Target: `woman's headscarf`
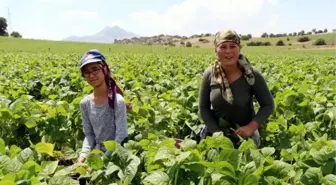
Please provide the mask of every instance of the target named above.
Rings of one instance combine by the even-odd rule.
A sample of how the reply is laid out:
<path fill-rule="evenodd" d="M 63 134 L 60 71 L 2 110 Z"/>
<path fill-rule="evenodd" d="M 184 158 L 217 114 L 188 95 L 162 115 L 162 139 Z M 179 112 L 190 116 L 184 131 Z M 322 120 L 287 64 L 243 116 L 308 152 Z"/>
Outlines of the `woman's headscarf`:
<path fill-rule="evenodd" d="M 219 63 L 218 58 L 216 58 L 216 61 L 213 67 L 213 75 L 216 80 L 220 83 L 223 89 L 222 94 L 223 98 L 229 103 L 232 104 L 234 99 L 233 98 L 232 92 L 230 86 L 220 62 Z M 219 44 L 220 44 L 225 41 L 231 41 L 235 43 L 240 47 L 240 39 L 238 34 L 233 30 L 223 30 L 225 31 L 220 31 L 215 34 L 215 38 L 214 43 L 216 49 Z M 247 81 L 249 85 L 253 85 L 255 81 L 255 78 L 252 69 L 248 60 L 243 54 L 240 54 L 238 60 L 239 67 L 242 69 L 243 75 L 244 77 Z"/>

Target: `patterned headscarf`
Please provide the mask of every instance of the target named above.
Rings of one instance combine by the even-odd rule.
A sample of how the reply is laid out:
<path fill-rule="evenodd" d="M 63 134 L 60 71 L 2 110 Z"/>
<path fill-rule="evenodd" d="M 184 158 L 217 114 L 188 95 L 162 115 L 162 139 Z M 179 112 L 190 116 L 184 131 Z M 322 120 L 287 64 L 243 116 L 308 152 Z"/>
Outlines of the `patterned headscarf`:
<path fill-rule="evenodd" d="M 109 107 L 113 109 L 114 109 L 114 103 L 116 99 L 116 95 L 117 93 L 123 96 L 124 95 L 122 91 L 116 83 L 115 79 L 112 78 L 110 74 L 110 70 L 106 62 L 104 55 L 101 54 L 98 50 L 94 49 L 92 49 L 85 53 L 81 59 L 81 64 L 80 68 L 82 69 L 82 67 L 90 63 L 97 62 L 101 63 L 103 66 L 103 70 L 106 86 L 107 84 L 108 90 L 108 99 Z M 127 109 L 130 110 L 131 108 L 132 107 L 128 104 L 126 104 Z"/>
<path fill-rule="evenodd" d="M 214 66 L 212 70 L 214 78 L 219 82 L 223 89 L 222 94 L 223 98 L 229 103 L 232 104 L 234 99 L 233 96 L 230 86 L 220 62 L 219 63 L 218 58 L 216 58 L 216 61 Z M 214 43 L 214 44 L 217 49 L 217 46 L 223 42 L 227 41 L 231 41 L 235 43 L 240 47 L 240 39 L 238 35 L 235 31 L 231 30 L 223 30 L 225 31 L 220 31 L 216 33 Z M 251 68 L 250 63 L 246 57 L 242 54 L 240 54 L 238 60 L 239 67 L 240 67 L 243 73 L 243 75 L 246 80 L 248 84 L 252 86 L 255 82 L 255 78 Z"/>

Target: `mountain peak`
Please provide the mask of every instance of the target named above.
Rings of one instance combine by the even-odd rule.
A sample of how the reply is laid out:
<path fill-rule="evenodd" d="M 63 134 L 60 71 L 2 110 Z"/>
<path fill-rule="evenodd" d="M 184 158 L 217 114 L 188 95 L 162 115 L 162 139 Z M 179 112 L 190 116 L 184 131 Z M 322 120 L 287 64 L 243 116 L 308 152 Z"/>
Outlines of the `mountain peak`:
<path fill-rule="evenodd" d="M 107 25 L 101 30 L 112 29 L 123 29 L 121 28 L 117 25 L 111 26 Z"/>
<path fill-rule="evenodd" d="M 67 41 L 86 42 L 105 43 L 113 43 L 115 39 L 123 39 L 127 38 L 138 37 L 138 35 L 134 33 L 130 32 L 127 31 L 116 25 L 111 27 L 107 25 L 100 31 L 90 36 L 85 36 L 81 37 L 75 36 L 68 37 L 65 39 L 63 40 Z"/>

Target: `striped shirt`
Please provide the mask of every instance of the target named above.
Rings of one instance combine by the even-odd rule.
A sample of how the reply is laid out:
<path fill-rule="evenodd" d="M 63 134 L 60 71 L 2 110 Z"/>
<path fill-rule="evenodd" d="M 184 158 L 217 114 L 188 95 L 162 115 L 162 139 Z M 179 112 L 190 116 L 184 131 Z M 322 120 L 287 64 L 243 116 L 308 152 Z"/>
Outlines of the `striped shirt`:
<path fill-rule="evenodd" d="M 120 143 L 128 136 L 127 129 L 127 114 L 126 107 L 124 99 L 120 94 L 117 94 L 115 104 L 115 110 L 110 108 L 107 101 L 102 105 L 97 105 L 93 103 L 93 94 L 85 96 L 80 103 L 80 108 L 82 117 L 82 121 L 85 137 L 80 155 L 80 157 L 86 157 L 92 149 L 99 149 L 103 151 L 106 150 L 103 144 L 104 141 L 109 140 L 113 140 Z"/>

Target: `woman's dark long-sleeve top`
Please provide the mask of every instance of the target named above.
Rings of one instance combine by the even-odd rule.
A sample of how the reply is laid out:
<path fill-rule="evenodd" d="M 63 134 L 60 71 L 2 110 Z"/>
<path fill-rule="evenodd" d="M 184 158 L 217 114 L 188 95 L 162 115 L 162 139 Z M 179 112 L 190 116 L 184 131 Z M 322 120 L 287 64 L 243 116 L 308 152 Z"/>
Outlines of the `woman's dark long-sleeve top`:
<path fill-rule="evenodd" d="M 272 113 L 274 109 L 274 100 L 264 78 L 260 72 L 252 67 L 252 69 L 255 76 L 255 83 L 252 87 L 248 84 L 243 75 L 237 80 L 230 84 L 234 99 L 233 104 L 230 104 L 223 99 L 221 92 L 221 86 L 214 79 L 213 80 L 211 66 L 205 70 L 202 79 L 199 94 L 199 106 L 201 117 L 207 127 L 207 132 L 212 133 L 219 131 L 218 122 L 219 118 L 223 118 L 229 122 L 243 126 L 249 124 L 252 120 L 256 121 L 259 125 L 265 123 Z M 255 114 L 253 103 L 253 94 L 261 107 Z"/>

